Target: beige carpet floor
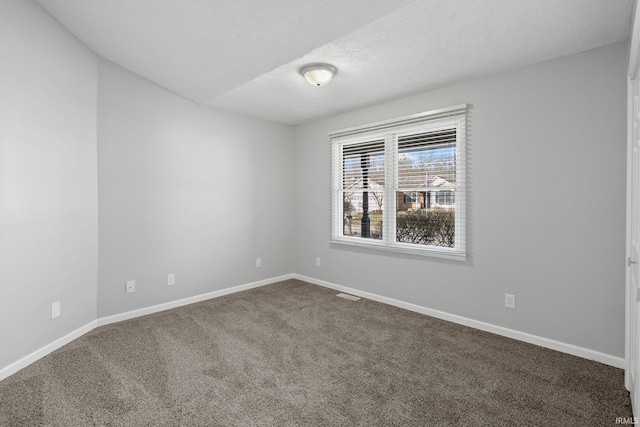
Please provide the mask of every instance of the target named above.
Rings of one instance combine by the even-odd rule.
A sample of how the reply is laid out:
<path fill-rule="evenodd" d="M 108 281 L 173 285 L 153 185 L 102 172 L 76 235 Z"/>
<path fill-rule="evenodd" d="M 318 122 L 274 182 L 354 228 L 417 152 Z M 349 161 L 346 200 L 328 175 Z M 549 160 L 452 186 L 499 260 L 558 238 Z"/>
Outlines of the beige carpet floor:
<path fill-rule="evenodd" d="M 99 328 L 0 382 L 0 426 L 436 426 L 614 426 L 616 417 L 631 417 L 629 397 L 623 385 L 623 370 L 367 300 L 351 301 L 336 297 L 334 291 L 295 280 L 291 280 Z"/>

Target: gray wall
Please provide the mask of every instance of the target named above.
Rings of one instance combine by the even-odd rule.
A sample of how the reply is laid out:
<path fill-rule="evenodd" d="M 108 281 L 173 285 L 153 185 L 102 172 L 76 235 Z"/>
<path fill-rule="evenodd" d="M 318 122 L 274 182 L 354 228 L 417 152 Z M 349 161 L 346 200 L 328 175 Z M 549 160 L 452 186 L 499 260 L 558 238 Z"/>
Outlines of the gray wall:
<path fill-rule="evenodd" d="M 96 319 L 97 265 L 97 193 L 96 132 L 97 57 L 32 1 L 6 0 L 0 3 L 0 270 L 0 369 L 15 361 Z M 61 301 L 61 318 L 50 319 L 50 306 L 55 301 Z"/>
<path fill-rule="evenodd" d="M 99 265 L 98 316 L 102 317 L 273 277 L 292 273 L 293 193 L 293 131 L 291 127 L 198 106 L 109 62 L 101 60 L 99 64 L 98 139 L 100 260 Z M 125 294 L 125 280 L 136 280 L 136 294 Z M 176 286 L 166 287 L 167 273 L 176 273 Z M 256 257 L 262 257 L 262 268 L 255 268 Z"/>
<path fill-rule="evenodd" d="M 624 356 L 626 85 L 627 44 L 618 44 L 356 111 L 295 127 L 295 191 L 297 228 L 295 251 L 295 273 L 338 284 L 621 357 Z M 461 103 L 471 104 L 468 120 L 468 261 L 463 263 L 329 245 L 329 172 L 328 131 L 454 105 Z M 504 293 L 517 295 L 517 311 L 504 309 Z M 315 257 L 322 257 L 322 268 L 315 267 Z"/>

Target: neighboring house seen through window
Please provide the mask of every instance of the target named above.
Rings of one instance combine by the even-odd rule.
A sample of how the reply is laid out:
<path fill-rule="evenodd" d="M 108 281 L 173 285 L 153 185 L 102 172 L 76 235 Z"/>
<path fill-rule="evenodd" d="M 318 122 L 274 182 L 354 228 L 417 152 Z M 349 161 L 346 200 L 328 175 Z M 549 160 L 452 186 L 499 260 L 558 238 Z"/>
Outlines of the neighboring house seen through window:
<path fill-rule="evenodd" d="M 332 178 L 331 242 L 367 246 L 399 251 L 465 260 L 465 142 L 466 104 L 330 133 Z"/>

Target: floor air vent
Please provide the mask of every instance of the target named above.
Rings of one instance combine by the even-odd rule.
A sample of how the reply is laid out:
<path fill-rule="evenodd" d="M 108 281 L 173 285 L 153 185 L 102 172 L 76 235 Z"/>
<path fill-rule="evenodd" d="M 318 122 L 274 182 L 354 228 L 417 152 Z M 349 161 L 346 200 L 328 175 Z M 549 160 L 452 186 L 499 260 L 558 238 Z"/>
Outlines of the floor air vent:
<path fill-rule="evenodd" d="M 348 300 L 355 301 L 359 300 L 362 298 L 351 295 L 342 293 L 340 293 L 335 296 L 337 296 Z"/>

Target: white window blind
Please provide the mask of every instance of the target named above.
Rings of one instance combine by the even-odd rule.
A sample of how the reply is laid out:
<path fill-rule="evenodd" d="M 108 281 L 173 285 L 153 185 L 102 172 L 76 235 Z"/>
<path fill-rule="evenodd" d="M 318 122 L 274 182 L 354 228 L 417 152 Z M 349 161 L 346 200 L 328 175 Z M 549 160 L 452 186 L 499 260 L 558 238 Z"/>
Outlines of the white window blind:
<path fill-rule="evenodd" d="M 364 246 L 457 259 L 466 259 L 465 236 L 466 104 L 457 106 L 338 131 L 330 133 L 331 161 L 331 242 Z"/>

